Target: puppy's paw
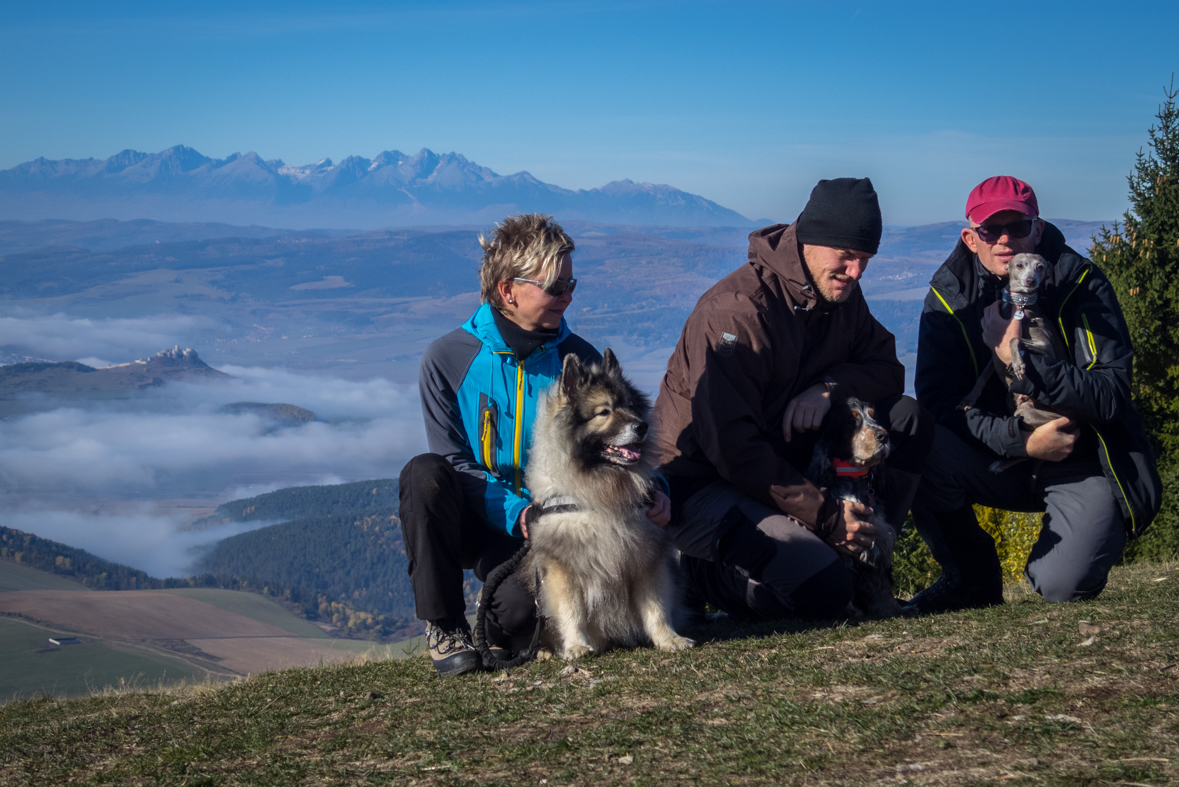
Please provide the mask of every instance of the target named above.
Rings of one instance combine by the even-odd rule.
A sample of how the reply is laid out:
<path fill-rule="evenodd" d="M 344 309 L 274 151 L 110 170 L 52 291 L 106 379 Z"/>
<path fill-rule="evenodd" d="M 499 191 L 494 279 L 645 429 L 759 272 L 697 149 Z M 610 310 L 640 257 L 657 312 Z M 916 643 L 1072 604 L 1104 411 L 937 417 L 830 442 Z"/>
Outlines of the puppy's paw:
<path fill-rule="evenodd" d="M 594 652 L 591 646 L 584 644 L 576 643 L 567 646 L 563 649 L 561 655 L 564 660 L 573 660 Z"/>
<path fill-rule="evenodd" d="M 676 635 L 667 638 L 655 643 L 657 648 L 662 651 L 673 652 L 684 650 L 695 646 L 696 642 L 694 640 Z"/>

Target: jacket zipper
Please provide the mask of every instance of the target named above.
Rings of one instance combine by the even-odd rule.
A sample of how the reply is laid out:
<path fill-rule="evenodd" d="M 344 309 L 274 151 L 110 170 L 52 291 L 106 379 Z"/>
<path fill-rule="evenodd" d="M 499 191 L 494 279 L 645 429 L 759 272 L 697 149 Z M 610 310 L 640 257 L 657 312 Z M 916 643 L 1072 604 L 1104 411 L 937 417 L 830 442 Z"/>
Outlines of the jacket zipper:
<path fill-rule="evenodd" d="M 524 397 L 525 365 L 523 361 L 517 361 L 516 410 L 513 457 L 515 470 L 515 488 L 517 496 L 521 496 L 522 482 L 521 458 L 524 412 Z"/>

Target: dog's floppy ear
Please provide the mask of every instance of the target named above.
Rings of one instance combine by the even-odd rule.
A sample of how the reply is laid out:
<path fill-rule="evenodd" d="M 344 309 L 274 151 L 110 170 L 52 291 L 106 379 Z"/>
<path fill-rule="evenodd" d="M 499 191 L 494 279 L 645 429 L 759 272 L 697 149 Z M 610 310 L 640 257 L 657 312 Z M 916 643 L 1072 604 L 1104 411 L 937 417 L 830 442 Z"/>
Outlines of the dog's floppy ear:
<path fill-rule="evenodd" d="M 602 367 L 604 372 L 611 376 L 617 376 L 621 374 L 621 368 L 611 348 L 607 347 L 603 354 L 603 363 Z"/>
<path fill-rule="evenodd" d="M 559 387 L 562 396 L 567 399 L 575 395 L 579 387 L 582 375 L 582 368 L 579 357 L 574 353 L 570 353 L 564 358 Z"/>

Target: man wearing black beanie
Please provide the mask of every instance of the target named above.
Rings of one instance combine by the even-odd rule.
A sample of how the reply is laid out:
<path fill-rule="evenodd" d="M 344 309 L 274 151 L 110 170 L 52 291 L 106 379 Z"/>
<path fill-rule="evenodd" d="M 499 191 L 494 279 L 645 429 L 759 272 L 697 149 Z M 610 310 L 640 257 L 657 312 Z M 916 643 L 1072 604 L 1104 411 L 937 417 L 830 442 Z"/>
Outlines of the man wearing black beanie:
<path fill-rule="evenodd" d="M 707 601 L 738 619 L 841 617 L 852 598 L 851 575 L 840 556 L 854 556 L 872 546 L 875 532 L 864 506 L 836 499 L 803 477 L 833 393 L 876 403 L 877 420 L 890 434 L 889 480 L 892 491 L 883 514 L 899 530 L 917 487 L 933 433 L 932 421 L 913 399 L 903 396 L 904 367 L 897 361 L 893 336 L 871 316 L 858 283 L 881 241 L 882 221 L 877 195 L 868 179 L 841 178 L 820 181 L 795 224 L 770 226 L 751 233 L 748 263 L 722 279 L 699 300 L 669 361 L 654 410 L 655 455 L 672 490 L 673 520 L 667 529 L 680 550 L 695 602 Z"/>

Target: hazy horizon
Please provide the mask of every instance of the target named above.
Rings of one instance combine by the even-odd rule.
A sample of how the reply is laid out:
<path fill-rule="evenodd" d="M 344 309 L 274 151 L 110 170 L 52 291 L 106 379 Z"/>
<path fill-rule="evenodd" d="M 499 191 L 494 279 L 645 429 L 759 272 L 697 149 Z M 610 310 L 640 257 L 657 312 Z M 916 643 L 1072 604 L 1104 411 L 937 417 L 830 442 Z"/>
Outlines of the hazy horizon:
<path fill-rule="evenodd" d="M 314 3 L 124 3 L 115 9 L 79 2 L 9 7 L 0 36 L 0 64 L 8 77 L 0 87 L 0 170 L 37 158 L 105 158 L 127 148 L 154 152 L 181 143 L 218 158 L 251 151 L 296 165 L 388 150 L 457 152 L 503 175 L 524 171 L 567 189 L 590 189 L 621 179 L 675 186 L 753 218 L 795 216 L 819 177 L 871 176 L 881 194 L 886 224 L 911 226 L 957 219 L 969 188 L 991 174 L 1015 174 L 1033 183 L 1047 216 L 1118 217 L 1126 207 L 1126 180 L 1175 67 L 1173 37 L 1179 5 L 1153 2 L 1124 3 L 1116 11 L 1097 3 L 992 4 L 984 9 L 937 4 L 646 2 L 526 3 L 346 2 L 325 9 Z"/>

